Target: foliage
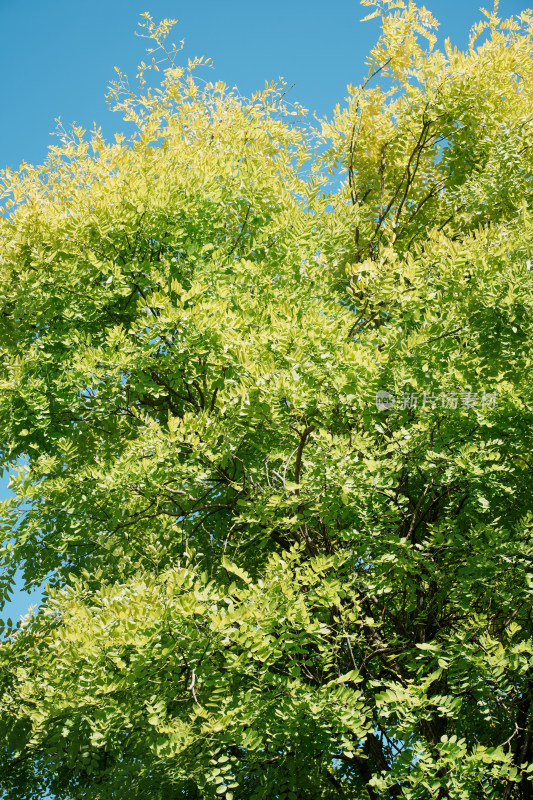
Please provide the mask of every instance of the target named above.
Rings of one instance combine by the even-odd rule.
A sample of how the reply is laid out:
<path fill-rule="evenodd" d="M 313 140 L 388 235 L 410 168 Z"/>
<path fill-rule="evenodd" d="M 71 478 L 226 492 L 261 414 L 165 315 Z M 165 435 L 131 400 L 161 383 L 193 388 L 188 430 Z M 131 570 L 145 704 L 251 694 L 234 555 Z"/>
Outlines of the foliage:
<path fill-rule="evenodd" d="M 28 585 L 48 582 L 43 605 L 14 626 L 8 619 L 0 652 L 1 785 L 4 798 L 141 798 L 327 800 L 533 798 L 533 676 L 532 669 L 533 509 L 531 504 L 533 279 L 530 267 L 532 248 L 533 15 L 502 21 L 495 10 L 472 33 L 468 52 L 435 49 L 434 20 L 424 8 L 389 1 L 368 3 L 382 19 L 382 34 L 368 61 L 368 77 L 317 131 L 274 84 L 248 99 L 199 78 L 200 60 L 177 66 L 179 49 L 165 45 L 172 22 L 144 20 L 143 32 L 154 42 L 151 65 L 141 65 L 138 92 L 120 73 L 109 98 L 136 130 L 107 144 L 98 131 L 65 133 L 43 166 L 4 174 L 4 213 L 0 220 L 0 454 L 15 494 L 2 504 L 2 593 L 7 596 L 18 566 Z M 165 51 L 162 87 L 149 90 L 147 77 Z"/>

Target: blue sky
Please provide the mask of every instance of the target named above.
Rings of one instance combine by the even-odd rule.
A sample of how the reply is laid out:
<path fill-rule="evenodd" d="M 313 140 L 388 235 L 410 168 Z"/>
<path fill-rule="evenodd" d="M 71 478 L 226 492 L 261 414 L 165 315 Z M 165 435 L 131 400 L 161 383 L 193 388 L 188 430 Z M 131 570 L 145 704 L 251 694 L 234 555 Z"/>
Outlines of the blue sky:
<path fill-rule="evenodd" d="M 359 22 L 367 12 L 356 0 L 272 0 L 262 3 L 245 0 L 198 0 L 187 3 L 177 0 L 95 0 L 85 3 L 69 0 L 0 0 L 2 99 L 3 118 L 0 127 L 0 167 L 17 168 L 21 162 L 42 163 L 55 129 L 55 119 L 59 117 L 66 126 L 73 122 L 90 129 L 95 121 L 108 137 L 121 128 L 121 119 L 107 110 L 105 99 L 107 85 L 114 77 L 115 64 L 134 78 L 136 64 L 144 57 L 145 42 L 134 35 L 141 12 L 149 11 L 155 20 L 167 17 L 177 18 L 176 39 L 185 39 L 184 57 L 209 56 L 215 64 L 210 79 L 221 80 L 247 94 L 282 75 L 292 85 L 292 98 L 324 117 L 345 97 L 347 83 L 360 83 L 365 73 L 364 59 L 379 32 L 379 21 Z M 449 37 L 459 48 L 467 45 L 469 27 L 481 17 L 478 1 L 433 0 L 425 4 L 440 21 L 439 40 Z M 18 591 L 2 616 L 19 617 L 39 596 L 27 596 Z M 507 17 L 528 7 L 514 0 L 500 0 L 500 14 Z M 0 498 L 7 496 L 7 479 L 0 480 Z"/>
<path fill-rule="evenodd" d="M 96 120 L 110 136 L 121 121 L 107 110 L 104 95 L 116 64 L 133 76 L 136 65 L 144 53 L 144 41 L 134 36 L 141 12 L 149 11 L 154 18 L 178 18 L 177 37 L 185 39 L 185 56 L 206 55 L 214 60 L 213 76 L 239 88 L 245 94 L 262 87 L 265 81 L 283 77 L 294 86 L 293 97 L 324 116 L 344 97 L 346 84 L 359 82 L 364 74 L 364 59 L 378 32 L 379 21 L 359 22 L 368 11 L 355 0 L 272 0 L 262 3 L 245 0 L 198 0 L 188 3 L 181 0 L 92 0 L 88 4 L 63 0 L 0 0 L 0 14 L 3 123 L 0 127 L 0 166 L 16 167 L 22 161 L 41 163 L 52 140 L 49 135 L 55 128 L 55 118 L 60 117 L 65 124 L 75 121 L 86 129 Z M 469 26 L 480 17 L 478 1 L 433 0 L 426 5 L 441 22 L 441 36 L 449 36 L 460 46 L 465 46 Z M 519 12 L 525 5 L 514 0 L 501 0 L 500 11 L 505 16 Z"/>

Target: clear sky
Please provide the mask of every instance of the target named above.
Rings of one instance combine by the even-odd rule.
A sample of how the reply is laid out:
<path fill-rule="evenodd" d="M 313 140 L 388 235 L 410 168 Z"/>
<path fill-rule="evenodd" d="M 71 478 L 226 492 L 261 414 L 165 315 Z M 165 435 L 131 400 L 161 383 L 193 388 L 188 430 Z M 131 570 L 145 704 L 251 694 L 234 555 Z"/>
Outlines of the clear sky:
<path fill-rule="evenodd" d="M 378 32 L 379 21 L 359 22 L 368 11 L 355 0 L 271 0 L 267 3 L 250 0 L 195 0 L 92 0 L 83 3 L 70 0 L 0 0 L 2 103 L 3 123 L 0 127 L 0 166 L 17 167 L 22 160 L 35 164 L 43 161 L 58 116 L 66 124 L 75 121 L 87 129 L 95 120 L 109 137 L 121 122 L 107 110 L 104 97 L 108 83 L 114 76 L 113 65 L 118 65 L 133 77 L 136 65 L 143 56 L 145 42 L 134 35 L 141 13 L 148 10 L 155 19 L 178 18 L 177 37 L 185 40 L 184 56 L 206 55 L 214 59 L 213 77 L 248 93 L 281 75 L 294 86 L 293 97 L 323 116 L 344 98 L 346 84 L 359 82 L 365 73 L 364 59 Z M 459 47 L 466 44 L 468 28 L 480 17 L 477 0 L 431 0 L 426 5 L 441 22 L 441 38 L 449 36 Z M 500 0 L 500 14 L 507 16 L 521 11 L 526 4 L 512 0 Z"/>
<path fill-rule="evenodd" d="M 282 75 L 294 87 L 291 97 L 324 117 L 344 98 L 346 85 L 359 83 L 365 75 L 365 57 L 378 35 L 379 19 L 361 24 L 360 20 L 368 11 L 355 0 L 271 0 L 260 3 L 249 0 L 198 0 L 188 3 L 183 0 L 46 0 L 0 0 L 0 67 L 2 78 L 2 123 L 0 127 L 0 167 L 17 168 L 22 160 L 35 164 L 42 162 L 53 139 L 48 135 L 56 129 L 54 120 L 60 116 L 64 125 L 74 122 L 90 129 L 95 120 L 108 138 L 121 127 L 121 119 L 107 110 L 105 99 L 107 85 L 115 76 L 115 64 L 134 77 L 136 64 L 144 57 L 145 41 L 134 36 L 141 13 L 148 10 L 156 21 L 166 17 L 178 19 L 175 38 L 185 39 L 184 58 L 205 55 L 213 59 L 214 68 L 209 74 L 213 80 L 221 80 L 247 94 Z M 468 0 L 431 0 L 425 4 L 440 21 L 439 40 L 449 37 L 461 49 L 467 44 L 469 27 L 480 18 L 479 3 Z M 1 616 L 19 617 L 38 596 L 27 596 L 18 591 Z M 500 14 L 506 17 L 518 13 L 528 5 L 512 0 L 500 0 Z M 7 479 L 0 482 L 0 498 L 6 496 Z"/>

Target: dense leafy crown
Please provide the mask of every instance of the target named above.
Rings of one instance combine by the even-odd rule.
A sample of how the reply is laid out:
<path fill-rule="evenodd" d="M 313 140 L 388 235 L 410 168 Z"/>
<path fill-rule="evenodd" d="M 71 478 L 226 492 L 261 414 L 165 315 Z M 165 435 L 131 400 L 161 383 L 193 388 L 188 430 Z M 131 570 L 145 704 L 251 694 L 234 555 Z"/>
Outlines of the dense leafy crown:
<path fill-rule="evenodd" d="M 198 78 L 199 61 L 180 66 L 179 49 L 166 47 L 171 21 L 156 25 L 146 15 L 142 31 L 154 41 L 152 64 L 141 66 L 138 91 L 120 73 L 110 97 L 137 132 L 107 144 L 99 132 L 66 134 L 43 165 L 3 174 L 4 210 L 0 222 L 0 455 L 15 494 L 2 505 L 2 592 L 5 597 L 20 566 L 28 585 L 48 583 L 43 606 L 16 626 L 8 620 L 0 650 L 0 792 L 4 798 L 162 798 L 252 800 L 533 798 L 532 447 L 533 221 L 533 15 L 502 21 L 493 10 L 473 30 L 467 52 L 435 49 L 434 20 L 424 8 L 386 0 L 369 4 L 382 19 L 382 34 L 368 61 L 368 77 L 318 130 L 273 84 L 249 99 Z M 147 77 L 165 51 L 161 88 L 150 89 Z"/>

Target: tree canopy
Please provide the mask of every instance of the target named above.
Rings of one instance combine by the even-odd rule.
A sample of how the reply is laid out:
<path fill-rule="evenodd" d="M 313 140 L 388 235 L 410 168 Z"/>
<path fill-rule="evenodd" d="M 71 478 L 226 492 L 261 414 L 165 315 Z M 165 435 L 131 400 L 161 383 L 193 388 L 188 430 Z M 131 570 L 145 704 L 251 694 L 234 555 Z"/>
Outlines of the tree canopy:
<path fill-rule="evenodd" d="M 436 47 L 435 19 L 412 2 L 365 2 L 382 21 L 382 34 L 368 57 L 368 76 L 326 120 L 311 122 L 304 109 L 288 102 L 285 85 L 271 85 L 249 98 L 203 79 L 201 59 L 182 65 L 179 48 L 167 45 L 173 22 L 142 21 L 152 45 L 135 89 L 120 72 L 109 99 L 135 130 L 106 143 L 100 131 L 66 130 L 43 165 L 4 173 L 0 227 L 0 464 L 11 473 L 13 496 L 1 505 L 3 599 L 21 568 L 27 586 L 47 584 L 41 607 L 18 623 L 6 620 L 0 650 L 0 795 L 8 800 L 39 798 L 231 800 L 533 799 L 533 550 L 532 479 L 533 189 L 533 14 L 502 21 L 495 6 L 472 31 L 467 51 Z M 150 86 L 157 69 L 163 82 Z"/>

